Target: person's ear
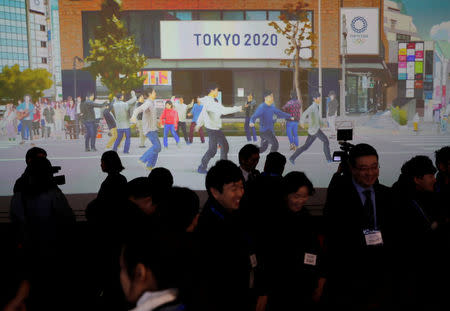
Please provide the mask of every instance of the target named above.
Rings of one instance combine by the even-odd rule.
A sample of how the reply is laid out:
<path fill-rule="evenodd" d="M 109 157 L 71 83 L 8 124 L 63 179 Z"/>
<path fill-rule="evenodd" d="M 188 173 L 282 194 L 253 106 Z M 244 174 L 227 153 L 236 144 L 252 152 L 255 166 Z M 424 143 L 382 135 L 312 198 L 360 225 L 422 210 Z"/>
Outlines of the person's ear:
<path fill-rule="evenodd" d="M 147 276 L 147 270 L 145 266 L 142 263 L 138 263 L 135 269 L 135 273 L 134 278 L 135 281 L 145 281 L 145 280 Z"/>
<path fill-rule="evenodd" d="M 424 177 L 414 177 L 414 182 L 416 185 L 420 184 L 420 183 L 423 178 Z"/>
<path fill-rule="evenodd" d="M 210 190 L 211 193 L 216 200 L 220 197 L 221 192 L 215 188 L 211 187 Z"/>

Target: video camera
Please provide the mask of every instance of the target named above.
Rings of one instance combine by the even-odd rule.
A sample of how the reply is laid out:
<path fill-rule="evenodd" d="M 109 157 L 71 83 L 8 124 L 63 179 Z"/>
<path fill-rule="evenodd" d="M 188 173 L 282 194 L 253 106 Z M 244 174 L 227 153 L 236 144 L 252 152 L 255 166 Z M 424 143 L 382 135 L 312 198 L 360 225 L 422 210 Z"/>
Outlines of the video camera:
<path fill-rule="evenodd" d="M 58 176 L 53 176 L 53 178 L 54 182 L 58 185 L 64 185 L 66 181 L 65 180 L 65 175 L 56 175 Z M 51 169 L 53 175 L 57 173 L 61 170 L 61 166 L 52 166 Z"/>
<path fill-rule="evenodd" d="M 354 147 L 354 145 L 350 143 L 346 142 L 353 139 L 353 131 L 352 127 L 347 129 L 337 129 L 337 141 L 339 142 L 341 151 L 337 151 L 333 152 L 333 161 L 336 162 L 345 162 L 348 158 L 350 150 Z"/>

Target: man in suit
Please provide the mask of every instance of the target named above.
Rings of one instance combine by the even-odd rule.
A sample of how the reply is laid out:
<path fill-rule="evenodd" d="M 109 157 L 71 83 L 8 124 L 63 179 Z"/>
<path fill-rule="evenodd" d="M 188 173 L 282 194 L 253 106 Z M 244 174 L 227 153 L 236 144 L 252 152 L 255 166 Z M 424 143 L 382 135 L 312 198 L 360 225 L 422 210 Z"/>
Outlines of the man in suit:
<path fill-rule="evenodd" d="M 367 144 L 357 144 L 349 151 L 349 160 L 350 174 L 337 176 L 333 187 L 329 187 L 324 212 L 326 228 L 325 238 L 327 255 L 329 302 L 334 305 L 342 305 L 359 310 L 363 310 L 380 307 L 389 303 L 390 265 L 389 251 L 391 243 L 391 209 L 392 200 L 389 188 L 378 183 L 379 169 L 378 154 L 374 148 Z"/>

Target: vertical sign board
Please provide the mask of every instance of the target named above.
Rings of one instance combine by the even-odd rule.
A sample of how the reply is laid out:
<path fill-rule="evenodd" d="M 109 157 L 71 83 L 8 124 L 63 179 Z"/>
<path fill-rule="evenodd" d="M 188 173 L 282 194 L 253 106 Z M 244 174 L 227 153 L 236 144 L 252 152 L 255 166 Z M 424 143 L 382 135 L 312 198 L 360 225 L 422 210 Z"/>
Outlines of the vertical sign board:
<path fill-rule="evenodd" d="M 340 14 L 341 18 L 341 25 L 345 15 L 347 31 L 347 55 L 379 55 L 380 30 L 379 23 L 379 8 L 341 8 Z M 342 48 L 343 37 L 342 32 L 340 38 Z"/>
<path fill-rule="evenodd" d="M 44 14 L 46 13 L 46 9 L 45 2 L 44 0 L 29 0 L 29 10 L 36 12 L 38 12 Z"/>
<path fill-rule="evenodd" d="M 420 97 L 424 88 L 424 60 L 425 54 L 423 42 L 411 42 L 407 43 L 401 42 L 398 47 L 398 80 L 407 82 L 405 83 L 398 83 L 399 88 L 398 93 L 403 95 L 404 93 L 407 98 Z"/>

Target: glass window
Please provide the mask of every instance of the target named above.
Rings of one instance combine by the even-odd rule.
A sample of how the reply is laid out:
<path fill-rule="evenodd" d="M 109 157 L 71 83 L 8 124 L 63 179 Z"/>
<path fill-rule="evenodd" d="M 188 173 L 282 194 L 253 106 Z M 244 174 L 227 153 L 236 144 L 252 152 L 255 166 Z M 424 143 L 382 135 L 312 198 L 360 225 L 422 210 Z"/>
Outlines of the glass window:
<path fill-rule="evenodd" d="M 279 11 L 268 11 L 268 19 L 272 21 L 275 21 L 280 20 L 279 17 L 281 14 L 281 12 Z"/>
<path fill-rule="evenodd" d="M 190 11 L 176 11 L 175 14 L 176 19 L 181 20 L 192 20 L 192 12 Z"/>
<path fill-rule="evenodd" d="M 198 19 L 201 20 L 221 20 L 221 12 L 219 11 L 198 11 Z"/>
<path fill-rule="evenodd" d="M 223 20 L 244 20 L 244 11 L 224 11 L 223 10 L 222 15 Z"/>
<path fill-rule="evenodd" d="M 40 31 L 45 31 L 46 29 L 45 25 L 39 25 L 40 27 Z"/>
<path fill-rule="evenodd" d="M 266 11 L 246 11 L 246 20 L 266 20 L 267 18 Z"/>
<path fill-rule="evenodd" d="M 47 43 L 45 41 L 41 41 L 40 43 L 41 47 L 45 48 L 46 46 L 47 48 Z"/>

